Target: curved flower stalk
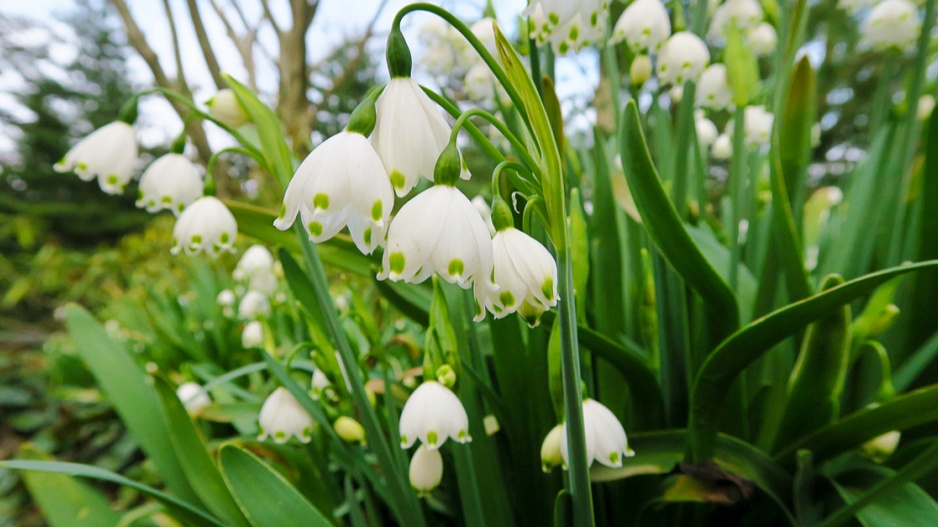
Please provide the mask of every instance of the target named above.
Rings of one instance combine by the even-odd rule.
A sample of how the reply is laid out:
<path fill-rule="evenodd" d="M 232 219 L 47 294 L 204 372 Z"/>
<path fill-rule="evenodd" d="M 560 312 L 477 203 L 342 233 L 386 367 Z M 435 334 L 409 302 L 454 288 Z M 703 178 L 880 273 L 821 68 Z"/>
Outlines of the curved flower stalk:
<path fill-rule="evenodd" d="M 443 471 L 443 460 L 440 452 L 436 449 L 432 449 L 428 448 L 424 445 L 420 445 L 415 452 L 411 460 L 409 471 L 409 479 L 412 487 L 417 492 L 419 496 L 426 496 L 434 489 L 439 486 L 442 479 Z"/>
<path fill-rule="evenodd" d="M 206 196 L 197 200 L 185 208 L 177 220 L 173 230 L 173 244 L 171 250 L 172 254 L 177 254 L 184 251 L 189 255 L 195 255 L 204 251 L 214 258 L 224 251 L 233 252 L 233 246 L 238 230 L 237 223 L 233 215 L 223 203 L 213 196 Z"/>
<path fill-rule="evenodd" d="M 278 444 L 286 443 L 291 437 L 296 437 L 301 443 L 308 443 L 311 439 L 313 422 L 311 417 L 290 392 L 285 387 L 278 387 L 265 401 L 261 409 L 259 417 L 260 432 L 258 439 L 262 441 L 270 437 Z"/>
<path fill-rule="evenodd" d="M 74 171 L 83 181 L 90 181 L 97 178 L 99 186 L 103 192 L 114 195 L 122 193 L 133 174 L 133 170 L 138 154 L 138 146 L 132 125 L 122 121 L 115 121 L 95 131 L 83 139 L 68 151 L 64 157 L 54 165 L 54 170 L 58 172 Z"/>
<path fill-rule="evenodd" d="M 636 455 L 629 447 L 625 431 L 621 424 L 612 412 L 599 402 L 591 399 L 584 399 L 583 404 L 583 410 L 586 441 L 587 457 L 590 463 L 595 461 L 612 468 L 620 467 L 624 458 Z M 566 467 L 568 459 L 567 435 L 561 433 L 560 442 L 560 451 Z"/>
<path fill-rule="evenodd" d="M 604 36 L 608 14 L 609 0 L 531 0 L 524 14 L 529 16 L 529 33 L 541 45 L 551 44 L 555 52 L 563 56 L 571 51 L 577 52 L 589 45 L 597 42 Z"/>
<path fill-rule="evenodd" d="M 144 172 L 140 180 L 136 206 L 143 208 L 152 213 L 162 210 L 170 210 L 177 217 L 190 204 L 203 195 L 203 180 L 195 165 L 185 156 L 180 153 L 170 153 L 159 158 L 150 165 Z"/>
<path fill-rule="evenodd" d="M 452 391 L 436 381 L 425 381 L 410 395 L 401 413 L 399 427 L 402 448 L 408 449 L 418 438 L 427 449 L 436 450 L 445 443 L 447 439 L 452 439 L 460 444 L 472 441 L 468 431 L 468 416 L 460 400 Z"/>
<path fill-rule="evenodd" d="M 624 40 L 633 51 L 657 51 L 661 45 L 671 34 L 671 24 L 666 8 L 660 0 L 636 0 L 625 9 L 615 25 L 610 43 L 615 44 Z"/>

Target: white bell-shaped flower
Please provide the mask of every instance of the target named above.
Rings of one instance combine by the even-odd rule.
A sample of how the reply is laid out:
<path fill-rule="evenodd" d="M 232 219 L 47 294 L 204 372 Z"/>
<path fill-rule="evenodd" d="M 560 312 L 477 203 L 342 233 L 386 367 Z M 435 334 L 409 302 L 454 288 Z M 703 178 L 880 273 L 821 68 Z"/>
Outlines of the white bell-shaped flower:
<path fill-rule="evenodd" d="M 920 121 L 924 121 L 929 118 L 932 114 L 936 104 L 935 97 L 929 94 L 924 94 L 919 99 L 916 108 L 916 119 Z"/>
<path fill-rule="evenodd" d="M 450 438 L 459 443 L 465 443 L 471 441 L 468 429 L 468 416 L 460 400 L 452 391 L 436 381 L 425 381 L 410 395 L 401 413 L 399 427 L 402 448 L 409 448 L 418 438 L 428 449 L 436 450 Z"/>
<path fill-rule="evenodd" d="M 434 77 L 463 73 L 472 63 L 472 50 L 465 38 L 446 21 L 436 16 L 429 16 L 419 27 L 418 36 L 423 49 L 419 62 L 420 66 Z"/>
<path fill-rule="evenodd" d="M 728 0 L 717 8 L 713 15 L 708 35 L 720 38 L 726 38 L 729 28 L 735 25 L 743 33 L 760 23 L 764 17 L 763 9 L 757 0 Z"/>
<path fill-rule="evenodd" d="M 188 413 L 193 414 L 197 414 L 204 408 L 212 403 L 211 399 L 208 394 L 204 391 L 200 385 L 194 382 L 186 382 L 178 386 L 176 393 L 177 396 L 183 404 Z"/>
<path fill-rule="evenodd" d="M 234 292 L 228 289 L 225 289 L 218 294 L 216 298 L 216 302 L 221 306 L 225 307 L 229 307 L 234 305 L 236 301 L 236 297 Z"/>
<path fill-rule="evenodd" d="M 326 375 L 318 368 L 312 373 L 311 386 L 311 398 L 314 400 L 318 400 L 326 393 L 325 391 L 331 387 L 331 383 Z"/>
<path fill-rule="evenodd" d="M 492 239 L 495 283 L 499 286 L 499 291 L 492 291 L 477 282 L 475 290 L 477 303 L 476 322 L 484 318 L 483 306 L 497 318 L 502 318 L 516 311 L 523 316 L 530 325 L 536 325 L 542 313 L 555 306 L 558 300 L 557 266 L 553 257 L 542 244 L 524 232 L 513 227 L 502 227 Z"/>
<path fill-rule="evenodd" d="M 404 204 L 391 223 L 388 233 L 387 247 L 383 257 L 383 268 L 378 275 L 379 279 L 403 280 L 412 283 L 421 283 L 437 271 L 446 281 L 467 289 L 473 279 L 484 283 L 485 288 L 498 289 L 491 281 L 493 264 L 492 243 L 483 218 L 465 195 L 454 187 L 447 185 L 435 185 Z"/>
<path fill-rule="evenodd" d="M 364 254 L 370 254 L 383 241 L 394 200 L 394 196 L 384 164 L 372 145 L 361 133 L 343 131 L 325 141 L 310 154 L 297 170 L 286 191 L 280 217 L 273 223 L 278 229 L 284 230 L 291 226 L 299 213 L 311 240 L 318 243 L 330 239 L 347 226 L 356 245 Z M 402 125 L 410 122 L 411 116 L 398 115 Z M 409 135 L 401 128 L 400 133 Z"/>
<path fill-rule="evenodd" d="M 733 150 L 731 138 L 726 134 L 722 134 L 717 137 L 712 146 L 711 153 L 713 159 L 723 161 L 728 160 L 732 155 L 732 150 Z"/>
<path fill-rule="evenodd" d="M 696 80 L 707 66 L 710 59 L 709 51 L 703 40 L 691 33 L 685 31 L 676 33 L 669 38 L 660 48 L 657 67 L 658 77 L 662 85 L 672 84 L 681 85 L 687 80 Z"/>
<path fill-rule="evenodd" d="M 443 473 L 443 459 L 438 449 L 430 449 L 421 444 L 415 452 L 412 458 L 409 470 L 409 477 L 412 488 L 421 496 L 427 495 L 439 485 L 441 481 Z"/>
<path fill-rule="evenodd" d="M 540 45 L 551 44 L 555 52 L 563 56 L 571 51 L 577 52 L 584 47 L 597 42 L 604 36 L 608 14 L 609 0 L 531 0 L 523 14 L 529 16 L 529 33 Z"/>
<path fill-rule="evenodd" d="M 772 128 L 774 120 L 774 115 L 770 112 L 766 111 L 765 106 L 746 106 L 744 115 L 745 143 L 747 147 L 752 148 L 768 143 L 771 137 Z"/>
<path fill-rule="evenodd" d="M 309 414 L 286 388 L 278 387 L 265 401 L 261 409 L 259 418 L 260 432 L 258 439 L 264 440 L 271 436 L 275 442 L 279 444 L 287 442 L 291 436 L 296 437 L 300 442 L 307 443 L 311 440 L 313 421 Z"/>
<path fill-rule="evenodd" d="M 244 252 L 231 276 L 236 280 L 246 280 L 262 272 L 272 272 L 274 267 L 274 258 L 270 251 L 263 245 L 253 245 Z"/>
<path fill-rule="evenodd" d="M 493 236 L 496 232 L 492 218 L 492 211 L 488 204 L 481 195 L 477 195 L 470 201 L 483 218 L 490 235 Z"/>
<path fill-rule="evenodd" d="M 244 319 L 254 319 L 259 317 L 268 315 L 270 312 L 270 304 L 267 296 L 257 291 L 248 291 L 241 300 L 238 310 L 239 316 Z"/>
<path fill-rule="evenodd" d="M 173 230 L 173 245 L 170 252 L 177 254 L 183 250 L 190 255 L 195 255 L 203 251 L 214 257 L 225 251 L 234 252 L 233 246 L 238 232 L 237 223 L 233 215 L 221 201 L 212 196 L 205 196 L 197 200 L 185 208 L 177 220 Z"/>
<path fill-rule="evenodd" d="M 494 24 L 495 20 L 486 16 L 471 25 L 470 29 L 474 36 L 480 40 L 487 51 L 497 58 L 499 57 L 494 29 Z M 471 51 L 474 57 L 478 57 L 475 51 Z"/>
<path fill-rule="evenodd" d="M 247 349 L 264 347 L 264 331 L 262 323 L 255 320 L 246 324 L 242 331 L 242 346 Z"/>
<path fill-rule="evenodd" d="M 434 169 L 437 159 L 448 144 L 451 128 L 444 119 L 440 110 L 411 77 L 396 77 L 391 79 L 377 100 L 377 120 L 371 138 L 372 144 L 383 162 L 392 186 L 399 197 L 406 196 L 422 177 L 433 182 Z M 386 207 L 386 213 L 390 213 L 391 203 Z M 463 177 L 469 178 L 468 171 Z"/>
<path fill-rule="evenodd" d="M 278 282 L 277 276 L 273 270 L 262 271 L 251 276 L 248 282 L 248 290 L 262 293 L 266 295 L 271 295 L 277 290 Z"/>
<path fill-rule="evenodd" d="M 565 430 L 562 424 L 558 424 L 549 432 L 542 443 L 541 454 L 542 468 L 543 472 L 548 473 L 556 467 L 564 464 L 564 458 L 560 448 L 562 435 L 564 434 Z"/>
<path fill-rule="evenodd" d="M 701 115 L 695 117 L 695 126 L 698 142 L 704 147 L 709 147 L 715 142 L 719 134 L 716 126 L 711 120 Z"/>
<path fill-rule="evenodd" d="M 770 24 L 766 22 L 762 22 L 749 30 L 746 40 L 753 52 L 758 56 L 764 56 L 769 55 L 775 51 L 778 43 L 778 37 L 775 28 Z"/>
<path fill-rule="evenodd" d="M 96 178 L 102 191 L 108 194 L 121 194 L 132 177 L 133 170 L 138 154 L 137 142 L 132 126 L 122 121 L 115 121 L 98 129 L 80 141 L 66 153 L 64 157 L 53 166 L 56 172 L 74 171 L 83 181 L 90 181 Z"/>
<path fill-rule="evenodd" d="M 624 428 L 612 412 L 599 402 L 591 399 L 584 399 L 583 404 L 583 412 L 587 457 L 589 463 L 596 461 L 606 466 L 614 468 L 620 467 L 624 458 L 634 456 L 634 451 L 630 450 Z M 568 462 L 569 457 L 565 422 L 560 441 L 560 448 L 565 466 Z"/>
<path fill-rule="evenodd" d="M 190 204 L 203 195 L 203 181 L 195 165 L 186 157 L 180 154 L 171 153 L 160 157 L 145 170 L 140 180 L 136 206 L 143 208 L 152 213 L 165 209 L 171 210 L 177 216 Z"/>
<path fill-rule="evenodd" d="M 214 96 L 205 103 L 209 110 L 209 114 L 216 119 L 226 125 L 232 128 L 237 128 L 249 122 L 251 119 L 232 90 L 227 88 L 218 91 Z"/>
<path fill-rule="evenodd" d="M 488 65 L 480 61 L 470 68 L 464 79 L 464 88 L 468 97 L 472 100 L 480 103 L 484 105 L 494 105 L 496 100 L 506 102 L 510 100 L 505 90 L 489 68 Z"/>
<path fill-rule="evenodd" d="M 870 46 L 877 51 L 892 48 L 905 51 L 913 47 L 920 33 L 920 22 L 916 5 L 909 0 L 884 0 L 872 8 L 861 29 L 861 42 Z"/>
<path fill-rule="evenodd" d="M 733 92 L 732 88 L 729 83 L 726 65 L 718 63 L 709 66 L 700 75 L 696 88 L 696 101 L 697 105 L 717 110 L 729 108 L 732 104 Z"/>
<path fill-rule="evenodd" d="M 671 24 L 666 8 L 660 0 L 636 0 L 625 9 L 615 25 L 610 43 L 614 44 L 625 40 L 630 48 L 636 51 L 656 51 L 659 47 L 671 34 Z"/>

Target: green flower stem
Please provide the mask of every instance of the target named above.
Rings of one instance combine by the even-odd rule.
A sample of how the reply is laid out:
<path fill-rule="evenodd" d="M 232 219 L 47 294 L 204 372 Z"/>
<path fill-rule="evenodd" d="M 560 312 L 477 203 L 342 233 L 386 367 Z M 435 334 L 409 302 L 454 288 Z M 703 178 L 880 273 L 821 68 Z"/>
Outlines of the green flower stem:
<path fill-rule="evenodd" d="M 538 174 L 539 166 L 533 158 L 528 152 L 525 146 L 511 131 L 506 125 L 489 112 L 480 108 L 473 108 L 463 113 L 459 116 L 454 124 L 450 137 L 450 142 L 455 142 L 458 135 L 458 131 L 467 123 L 469 118 L 476 116 L 482 117 L 496 128 L 512 145 L 527 166 L 530 173 L 534 174 L 536 180 L 539 180 Z"/>
<path fill-rule="evenodd" d="M 259 158 L 257 153 L 248 149 L 240 147 L 227 147 L 213 154 L 210 158 L 207 164 L 206 173 L 203 189 L 204 195 L 215 195 L 216 183 L 215 185 L 214 169 L 221 155 L 229 152 L 240 153 L 252 158 L 262 166 L 266 166 L 266 162 L 262 155 Z"/>
<path fill-rule="evenodd" d="M 529 55 L 532 81 L 534 81 L 535 89 L 543 102 L 543 94 L 542 77 L 540 65 L 540 53 L 535 38 L 529 38 Z"/>
<path fill-rule="evenodd" d="M 738 265 L 741 258 L 741 248 L 739 244 L 739 226 L 744 198 L 743 177 L 743 170 L 746 163 L 745 154 L 745 106 L 738 106 L 735 112 L 732 145 L 733 150 L 729 176 L 729 188 L 731 203 L 731 216 L 729 229 L 730 241 L 730 266 L 728 276 L 728 282 L 731 290 L 736 291 L 738 284 Z"/>
<path fill-rule="evenodd" d="M 338 353 L 341 364 L 350 384 L 351 394 L 361 421 L 365 429 L 369 445 L 374 451 L 381 466 L 389 470 L 397 466 L 391 447 L 381 428 L 376 412 L 370 402 L 366 392 L 359 364 L 335 311 L 335 307 L 329 292 L 329 284 L 316 248 L 308 238 L 302 225 L 298 221 L 294 226 L 301 245 L 309 274 L 326 327 Z M 420 504 L 402 475 L 390 473 L 385 475 L 397 502 L 389 504 L 396 508 L 402 525 L 424 526 L 425 521 Z"/>
<path fill-rule="evenodd" d="M 691 79 L 684 83 L 682 100 L 678 113 L 678 124 L 677 147 L 675 158 L 675 164 L 673 177 L 672 198 L 679 215 L 684 219 L 687 209 L 686 202 L 690 167 L 688 161 L 691 143 L 690 142 L 694 134 L 692 129 L 695 125 L 694 107 L 695 99 L 695 84 Z"/>
<path fill-rule="evenodd" d="M 517 173 L 526 173 L 530 175 L 530 173 L 524 165 L 514 161 L 507 160 L 499 163 L 493 171 L 492 180 L 492 185 L 493 199 L 500 194 L 499 186 L 500 178 L 504 173 L 510 179 L 512 183 L 524 193 L 526 198 L 528 199 L 535 194 L 525 179 L 517 175 Z"/>
<path fill-rule="evenodd" d="M 524 105 L 519 95 L 509 80 L 503 68 L 485 46 L 474 34 L 468 26 L 451 13 L 441 7 L 427 3 L 415 3 L 403 7 L 396 15 L 392 25 L 392 31 L 399 30 L 402 18 L 413 11 L 423 11 L 431 13 L 443 19 L 463 35 L 487 65 L 506 92 L 519 112 L 524 113 Z M 525 123 L 529 121 L 524 118 Z"/>
<path fill-rule="evenodd" d="M 486 154 L 497 162 L 505 161 L 505 157 L 477 127 L 469 121 L 463 126 L 470 134 L 480 147 L 484 150 Z M 437 104 L 453 117 L 458 119 L 462 114 L 457 106 L 443 96 L 425 87 L 422 87 L 423 91 Z"/>

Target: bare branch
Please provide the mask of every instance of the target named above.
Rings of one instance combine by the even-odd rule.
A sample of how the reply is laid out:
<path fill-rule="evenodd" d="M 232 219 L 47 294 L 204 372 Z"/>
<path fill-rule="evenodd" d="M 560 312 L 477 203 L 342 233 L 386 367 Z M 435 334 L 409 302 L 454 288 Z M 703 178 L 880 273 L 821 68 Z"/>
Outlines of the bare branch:
<path fill-rule="evenodd" d="M 279 35 L 278 36 L 283 34 L 283 30 L 281 28 L 277 23 L 270 9 L 269 5 L 268 0 L 260 0 L 261 5 L 263 9 L 266 18 L 267 18 L 275 32 Z"/>
<path fill-rule="evenodd" d="M 204 26 L 198 6 L 197 0 L 186 0 L 195 32 L 209 71 L 217 88 L 220 89 L 226 85 L 222 76 L 219 64 Z"/>
<path fill-rule="evenodd" d="M 246 27 L 244 36 L 239 36 L 224 11 L 215 0 L 209 0 L 211 5 L 225 27 L 229 38 L 235 45 L 238 50 L 247 73 L 248 77 L 248 85 L 253 91 L 257 92 L 256 75 L 256 69 L 253 54 L 253 48 L 257 34 L 248 27 Z"/>
<path fill-rule="evenodd" d="M 179 85 L 187 85 L 182 59 L 181 49 L 176 26 L 169 0 L 163 0 L 164 8 L 169 25 L 173 46 L 176 69 L 176 83 Z"/>

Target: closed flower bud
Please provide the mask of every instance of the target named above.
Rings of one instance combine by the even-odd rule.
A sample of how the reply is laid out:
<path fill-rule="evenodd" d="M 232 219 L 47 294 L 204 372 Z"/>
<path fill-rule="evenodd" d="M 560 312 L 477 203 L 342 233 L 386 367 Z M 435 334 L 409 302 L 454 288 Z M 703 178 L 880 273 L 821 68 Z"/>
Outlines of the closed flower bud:
<path fill-rule="evenodd" d="M 905 51 L 913 47 L 920 32 L 920 22 L 918 16 L 918 10 L 914 3 L 909 0 L 884 0 L 873 7 L 861 29 L 862 34 L 861 41 L 876 50 L 883 50 L 893 48 L 901 51 Z"/>
<path fill-rule="evenodd" d="M 540 45 L 551 44 L 555 52 L 561 55 L 580 50 L 584 47 L 597 42 L 604 36 L 608 14 L 608 0 L 531 0 L 524 14 L 529 16 L 529 33 Z"/>
<path fill-rule="evenodd" d="M 729 136 L 725 134 L 722 134 L 717 137 L 712 146 L 711 154 L 714 159 L 722 161 L 727 160 L 732 156 L 732 141 Z"/>
<path fill-rule="evenodd" d="M 564 464 L 564 457 L 561 451 L 561 437 L 564 433 L 564 428 L 562 424 L 558 424 L 548 433 L 543 442 L 540 453 L 542 464 L 542 470 L 546 473 L 548 473 L 558 466 Z"/>
<path fill-rule="evenodd" d="M 762 22 L 749 30 L 746 40 L 754 54 L 758 56 L 765 56 L 774 52 L 778 43 L 778 38 L 775 28 L 770 24 L 766 22 Z"/>
<path fill-rule="evenodd" d="M 625 9 L 615 25 L 610 43 L 614 44 L 625 40 L 630 48 L 636 51 L 655 51 L 671 35 L 671 26 L 669 17 L 664 5 L 660 0 L 636 0 Z"/>
<path fill-rule="evenodd" d="M 916 109 L 916 119 L 920 121 L 924 121 L 932 115 L 936 102 L 934 96 L 927 94 L 920 97 Z"/>
<path fill-rule="evenodd" d="M 698 142 L 704 147 L 709 147 L 715 142 L 718 136 L 718 130 L 713 122 L 705 117 L 700 116 L 695 119 L 695 125 Z"/>
<path fill-rule="evenodd" d="M 658 58 L 658 76 L 661 84 L 666 85 L 670 84 L 681 85 L 688 80 L 696 81 L 708 64 L 710 59 L 709 51 L 705 43 L 697 36 L 688 32 L 679 32 L 671 36 L 661 47 Z"/>
<path fill-rule="evenodd" d="M 438 368 L 435 374 L 438 382 L 444 386 L 451 389 L 455 386 L 457 379 L 456 373 L 452 366 L 445 364 Z"/>
<path fill-rule="evenodd" d="M 265 401 L 261 409 L 259 419 L 260 431 L 259 440 L 264 440 L 271 436 L 278 445 L 287 442 L 291 436 L 296 437 L 300 442 L 307 443 L 311 440 L 313 422 L 311 417 L 290 392 L 285 387 L 278 387 Z"/>
<path fill-rule="evenodd" d="M 410 464 L 409 473 L 409 477 L 412 488 L 421 496 L 427 495 L 440 484 L 443 472 L 443 462 L 442 457 L 438 450 L 427 448 L 421 444 L 415 452 Z"/>
<path fill-rule="evenodd" d="M 354 419 L 346 416 L 340 416 L 333 424 L 334 429 L 340 438 L 347 442 L 365 443 L 365 431 L 362 425 Z"/>
<path fill-rule="evenodd" d="M 700 76 L 696 89 L 696 103 L 700 106 L 717 110 L 728 109 L 732 105 L 733 91 L 729 83 L 726 66 L 723 64 L 713 64 L 705 69 Z"/>
<path fill-rule="evenodd" d="M 898 431 L 892 431 L 881 435 L 868 441 L 861 446 L 861 453 L 865 456 L 877 463 L 882 463 L 896 450 L 901 438 L 901 433 Z"/>
<path fill-rule="evenodd" d="M 55 172 L 66 172 L 73 171 L 85 182 L 96 178 L 102 191 L 108 194 L 120 194 L 132 177 L 134 164 L 138 154 L 138 147 L 132 126 L 123 121 L 116 121 L 98 129 L 78 143 L 59 161 L 54 166 Z"/>
<path fill-rule="evenodd" d="M 246 324 L 242 332 L 242 346 L 247 349 L 263 347 L 264 341 L 264 334 L 263 325 L 258 321 L 252 321 Z"/>
<path fill-rule="evenodd" d="M 757 0 L 728 0 L 715 10 L 707 35 L 725 38 L 730 27 L 735 26 L 744 33 L 750 28 L 754 27 L 763 20 L 764 14 L 761 6 Z"/>
<path fill-rule="evenodd" d="M 388 232 L 387 248 L 384 252 L 382 271 L 377 275 L 379 279 L 403 280 L 412 283 L 421 283 L 437 271 L 446 281 L 468 288 L 472 280 L 483 282 L 486 287 L 498 289 L 491 281 L 492 271 L 492 243 L 483 219 L 467 197 L 454 187 L 446 185 L 436 185 L 405 203 L 392 222 Z"/>
<path fill-rule="evenodd" d="M 229 307 L 234 305 L 236 301 L 235 293 L 228 289 L 225 289 L 218 294 L 216 298 L 216 302 L 221 306 L 225 307 Z"/>
<path fill-rule="evenodd" d="M 312 393 L 310 397 L 314 400 L 318 400 L 327 393 L 327 389 L 331 390 L 331 383 L 324 373 L 320 369 L 316 369 L 312 375 L 311 386 Z"/>
<path fill-rule="evenodd" d="M 182 384 L 178 387 L 176 392 L 177 396 L 183 404 L 188 413 L 193 414 L 197 414 L 205 407 L 211 404 L 211 400 L 208 394 L 202 388 L 199 384 L 192 382 L 187 382 Z"/>
<path fill-rule="evenodd" d="M 621 424 L 612 412 L 602 404 L 592 399 L 585 399 L 583 403 L 583 414 L 587 455 L 587 459 L 590 464 L 595 461 L 612 468 L 621 467 L 623 458 L 634 456 L 634 452 L 629 447 L 625 431 Z M 568 454 L 566 424 L 564 424 L 560 439 L 560 448 L 565 466 L 568 461 Z"/>
<path fill-rule="evenodd" d="M 637 55 L 633 60 L 629 70 L 629 77 L 632 84 L 636 86 L 641 86 L 651 77 L 652 71 L 652 63 L 648 55 Z"/>
<path fill-rule="evenodd" d="M 203 181 L 195 165 L 183 155 L 171 153 L 163 156 L 152 163 L 143 174 L 140 181 L 136 207 L 144 208 L 151 213 L 166 209 L 171 211 L 177 216 L 190 204 L 203 195 Z"/>
<path fill-rule="evenodd" d="M 238 230 L 237 223 L 234 217 L 225 205 L 219 200 L 212 196 L 206 196 L 197 200 L 185 208 L 177 220 L 173 232 L 173 245 L 171 251 L 175 255 L 184 250 L 188 255 L 194 255 L 204 251 L 214 258 L 224 251 L 233 252 L 233 246 Z"/>
<path fill-rule="evenodd" d="M 205 103 L 209 110 L 209 114 L 214 118 L 226 125 L 232 128 L 237 128 L 249 122 L 251 119 L 231 89 L 221 89 L 214 96 Z"/>
<path fill-rule="evenodd" d="M 269 273 L 273 271 L 274 265 L 274 258 L 268 249 L 261 245 L 253 245 L 247 249 L 239 260 L 232 275 L 235 280 L 246 280 L 260 273 Z"/>
<path fill-rule="evenodd" d="M 238 312 L 240 317 L 244 319 L 254 319 L 259 317 L 268 315 L 270 312 L 270 305 L 267 296 L 262 293 L 255 291 L 249 291 L 243 297 L 239 305 Z"/>
<path fill-rule="evenodd" d="M 410 395 L 401 413 L 399 427 L 402 448 L 409 448 L 418 438 L 427 449 L 436 450 L 449 438 L 461 443 L 472 441 L 468 431 L 468 417 L 460 400 L 452 391 L 435 381 L 425 381 Z"/>

